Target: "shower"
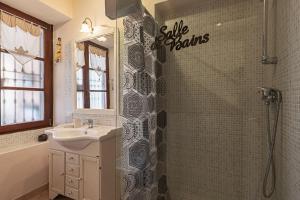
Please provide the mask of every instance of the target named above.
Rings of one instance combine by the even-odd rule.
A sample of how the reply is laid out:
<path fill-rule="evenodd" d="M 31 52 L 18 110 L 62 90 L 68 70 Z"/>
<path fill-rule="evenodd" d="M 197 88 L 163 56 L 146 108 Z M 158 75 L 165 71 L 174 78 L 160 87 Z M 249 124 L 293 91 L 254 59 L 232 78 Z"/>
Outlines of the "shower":
<path fill-rule="evenodd" d="M 266 106 L 267 127 L 268 141 L 268 158 L 263 183 L 263 193 L 264 197 L 269 198 L 272 196 L 275 190 L 276 184 L 276 168 L 274 157 L 274 153 L 276 138 L 277 128 L 280 109 L 280 108 L 282 101 L 282 92 L 276 89 L 272 88 L 261 87 L 263 88 L 259 88 L 259 90 L 262 95 L 262 99 L 264 102 Z M 271 127 L 270 110 L 270 105 L 274 106 L 275 110 L 275 116 L 274 120 L 273 127 Z M 272 181 L 271 190 L 267 192 L 268 180 L 271 174 L 272 176 Z"/>

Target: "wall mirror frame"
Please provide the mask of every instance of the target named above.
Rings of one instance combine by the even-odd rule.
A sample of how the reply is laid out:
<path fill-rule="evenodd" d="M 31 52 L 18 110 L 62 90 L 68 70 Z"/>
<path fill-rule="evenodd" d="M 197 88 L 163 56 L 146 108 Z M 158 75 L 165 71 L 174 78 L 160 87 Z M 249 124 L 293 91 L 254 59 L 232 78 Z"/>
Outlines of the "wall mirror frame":
<path fill-rule="evenodd" d="M 72 83 L 73 89 L 73 114 L 102 115 L 119 115 L 119 94 L 118 90 L 119 86 L 119 60 L 118 55 L 119 49 L 119 35 L 117 27 L 110 27 L 106 26 L 98 33 L 90 34 L 90 35 L 74 40 L 73 43 L 72 75 L 73 79 Z M 77 84 L 77 77 L 78 65 L 77 52 L 76 48 L 78 48 L 78 43 L 84 44 L 85 41 L 87 45 L 91 41 L 95 41 L 102 37 L 107 37 L 113 38 L 113 48 L 110 48 L 110 55 L 109 60 L 110 58 L 108 73 L 105 77 L 109 79 L 105 81 L 108 86 L 106 95 L 110 96 L 105 98 L 110 102 L 106 102 L 106 107 L 102 109 L 94 108 L 86 108 L 90 103 L 84 102 L 85 98 L 83 100 L 84 104 L 82 108 L 78 108 L 77 101 L 77 93 L 78 89 Z M 108 49 L 106 46 L 103 50 Z M 90 91 L 84 91 L 87 93 L 91 92 Z M 83 46 L 87 49 L 86 45 Z M 85 83 L 87 82 L 85 79 Z"/>

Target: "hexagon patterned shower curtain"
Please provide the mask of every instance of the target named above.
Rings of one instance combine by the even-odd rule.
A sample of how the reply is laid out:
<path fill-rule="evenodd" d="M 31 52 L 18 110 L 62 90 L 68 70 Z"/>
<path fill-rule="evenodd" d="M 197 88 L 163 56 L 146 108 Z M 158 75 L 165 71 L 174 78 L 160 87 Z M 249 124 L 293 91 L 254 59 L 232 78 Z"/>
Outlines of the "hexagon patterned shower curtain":
<path fill-rule="evenodd" d="M 157 50 L 151 50 L 151 45 L 154 41 L 158 26 L 152 16 L 148 12 L 144 12 L 141 8 L 137 13 L 132 14 L 124 18 L 123 22 L 124 26 L 124 50 L 123 85 L 123 104 L 122 121 L 123 125 L 122 146 L 122 199 L 131 200 L 145 200 L 149 199 L 162 200 L 166 199 L 167 188 L 166 171 L 166 146 L 165 142 L 166 114 L 164 110 L 163 101 L 166 89 L 166 85 L 162 73 L 162 66 L 165 61 L 165 48 L 162 47 Z"/>

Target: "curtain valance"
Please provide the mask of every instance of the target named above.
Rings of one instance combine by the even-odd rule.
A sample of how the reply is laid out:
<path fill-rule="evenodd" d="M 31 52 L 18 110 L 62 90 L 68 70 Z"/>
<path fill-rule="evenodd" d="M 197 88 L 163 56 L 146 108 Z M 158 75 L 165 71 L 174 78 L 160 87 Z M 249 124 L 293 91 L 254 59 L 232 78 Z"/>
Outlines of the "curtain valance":
<path fill-rule="evenodd" d="M 13 15 L 8 14 L 2 11 L 0 13 L 1 16 L 0 19 L 0 29 L 1 29 L 0 33 L 1 39 L 0 44 L 2 49 L 6 50 L 9 53 L 14 56 L 14 57 L 19 63 L 23 65 L 37 57 L 43 57 L 43 31 L 41 27 L 34 24 L 18 17 Z"/>
<path fill-rule="evenodd" d="M 106 51 L 99 48 L 93 46 L 89 46 L 89 50 L 91 54 L 96 54 L 98 56 L 106 57 Z"/>
<path fill-rule="evenodd" d="M 89 55 L 90 67 L 94 69 L 94 70 L 99 72 L 100 71 L 105 71 L 106 69 L 106 51 L 103 50 L 99 48 L 93 46 L 89 46 Z"/>
<path fill-rule="evenodd" d="M 14 27 L 18 26 L 20 28 L 25 32 L 27 32 L 34 36 L 40 36 L 41 34 L 41 27 L 33 24 L 33 23 L 28 22 L 13 15 L 8 14 L 4 12 L 1 12 L 1 21 L 3 22 L 10 27 Z"/>

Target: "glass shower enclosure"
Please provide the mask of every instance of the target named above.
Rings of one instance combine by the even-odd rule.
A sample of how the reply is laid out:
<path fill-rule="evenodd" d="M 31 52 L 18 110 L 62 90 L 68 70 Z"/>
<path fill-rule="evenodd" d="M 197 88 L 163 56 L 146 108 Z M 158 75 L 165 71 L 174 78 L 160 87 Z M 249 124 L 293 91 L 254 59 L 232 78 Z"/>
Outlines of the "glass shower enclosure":
<path fill-rule="evenodd" d="M 141 200 L 147 199 L 192 200 L 264 200 L 262 186 L 268 152 L 264 103 L 261 100 L 261 96 L 257 94 L 257 87 L 271 86 L 268 70 L 262 63 L 262 41 L 264 10 L 262 0 L 148 0 L 136 1 L 117 1 L 115 16 L 119 33 L 120 106 L 120 121 L 123 131 L 118 148 L 120 154 L 117 166 L 119 172 L 118 181 L 120 185 L 120 199 Z M 269 40 L 269 53 L 273 54 L 272 34 Z M 273 179 L 269 177 L 267 189 L 270 190 Z M 268 8 L 271 12 L 275 6 L 271 0 Z M 272 19 L 267 28 L 272 30 Z"/>

